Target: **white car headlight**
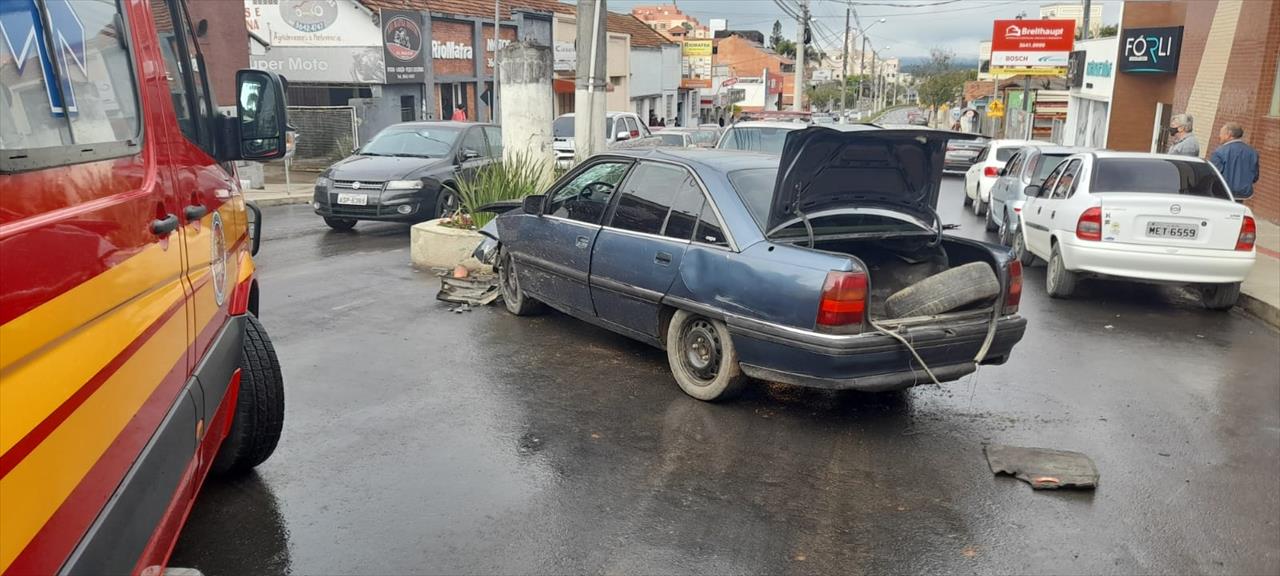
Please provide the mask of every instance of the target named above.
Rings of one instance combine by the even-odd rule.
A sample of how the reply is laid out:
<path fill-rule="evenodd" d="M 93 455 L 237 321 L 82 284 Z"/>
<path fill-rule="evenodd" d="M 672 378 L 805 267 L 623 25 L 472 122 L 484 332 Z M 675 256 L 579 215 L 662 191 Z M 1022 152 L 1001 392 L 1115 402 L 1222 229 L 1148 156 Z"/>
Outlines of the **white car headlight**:
<path fill-rule="evenodd" d="M 422 187 L 422 180 L 393 180 L 386 182 L 384 189 L 388 190 L 415 190 Z"/>
<path fill-rule="evenodd" d="M 321 176 L 316 179 L 315 184 L 316 187 L 324 188 L 328 188 L 332 186 L 333 182 L 329 177 Z"/>

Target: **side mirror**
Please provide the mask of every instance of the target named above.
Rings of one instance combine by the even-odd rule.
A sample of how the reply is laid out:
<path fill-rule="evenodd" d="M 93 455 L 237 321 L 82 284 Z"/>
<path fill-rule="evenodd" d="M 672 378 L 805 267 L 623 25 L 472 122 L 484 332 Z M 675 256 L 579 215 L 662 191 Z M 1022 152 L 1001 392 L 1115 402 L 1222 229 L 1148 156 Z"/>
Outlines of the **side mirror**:
<path fill-rule="evenodd" d="M 461 159 L 464 161 L 475 159 L 480 157 L 480 153 L 473 149 L 467 148 L 463 148 L 461 155 Z"/>
<path fill-rule="evenodd" d="M 238 71 L 236 75 L 237 93 L 237 136 L 238 159 L 260 161 L 282 158 L 288 151 L 288 133 L 285 91 L 280 76 L 273 72 L 247 69 Z"/>
<path fill-rule="evenodd" d="M 1024 192 L 1025 196 L 1030 197 L 1039 197 L 1042 191 L 1041 186 L 1032 184 L 1034 185 L 1029 185 L 1024 188 Z"/>
<path fill-rule="evenodd" d="M 527 214 L 538 215 L 538 216 L 542 215 L 545 198 L 545 195 L 530 195 L 525 197 L 522 202 L 522 211 Z"/>
<path fill-rule="evenodd" d="M 623 141 L 628 140 L 632 137 L 629 131 L 621 131 L 616 134 L 615 141 Z"/>

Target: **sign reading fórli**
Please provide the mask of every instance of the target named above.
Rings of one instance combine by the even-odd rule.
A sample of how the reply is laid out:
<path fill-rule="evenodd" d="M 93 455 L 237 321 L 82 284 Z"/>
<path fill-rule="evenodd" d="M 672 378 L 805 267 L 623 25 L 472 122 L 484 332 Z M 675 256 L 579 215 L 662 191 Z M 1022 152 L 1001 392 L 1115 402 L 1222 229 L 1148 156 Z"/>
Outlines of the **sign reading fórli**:
<path fill-rule="evenodd" d="M 1125 73 L 1135 73 L 1158 74 L 1177 72 L 1183 30 L 1183 26 L 1172 27 L 1126 29 L 1122 31 L 1120 56 L 1118 67 L 1119 71 Z"/>

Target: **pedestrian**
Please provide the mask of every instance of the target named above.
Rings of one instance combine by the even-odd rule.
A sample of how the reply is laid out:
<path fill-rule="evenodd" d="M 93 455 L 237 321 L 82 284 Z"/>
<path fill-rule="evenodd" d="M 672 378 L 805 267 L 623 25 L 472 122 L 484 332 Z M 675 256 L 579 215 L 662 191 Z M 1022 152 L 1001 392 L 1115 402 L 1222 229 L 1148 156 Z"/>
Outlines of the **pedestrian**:
<path fill-rule="evenodd" d="M 978 124 L 978 114 L 976 110 L 972 108 L 968 108 L 962 113 L 961 120 L 961 131 L 968 133 L 976 133 Z"/>
<path fill-rule="evenodd" d="M 467 113 L 464 104 L 460 103 L 456 105 L 451 118 L 452 121 L 467 121 Z"/>
<path fill-rule="evenodd" d="M 1256 150 L 1243 141 L 1244 129 L 1239 123 L 1227 122 L 1221 129 L 1219 135 L 1221 143 L 1211 155 L 1210 160 L 1222 175 L 1236 200 L 1243 200 L 1251 197 L 1253 193 L 1253 185 L 1260 177 L 1259 156 Z"/>
<path fill-rule="evenodd" d="M 659 119 L 658 122 L 658 127 L 664 127 L 666 126 L 665 119 Z"/>
<path fill-rule="evenodd" d="M 1200 149 L 1198 142 L 1193 132 L 1193 117 L 1186 114 L 1180 114 L 1173 116 L 1169 129 L 1171 137 L 1169 147 L 1167 151 L 1169 154 L 1199 157 Z"/>
<path fill-rule="evenodd" d="M 651 111 L 649 112 L 648 125 L 650 127 L 658 127 L 658 120 L 656 116 L 655 112 Z"/>

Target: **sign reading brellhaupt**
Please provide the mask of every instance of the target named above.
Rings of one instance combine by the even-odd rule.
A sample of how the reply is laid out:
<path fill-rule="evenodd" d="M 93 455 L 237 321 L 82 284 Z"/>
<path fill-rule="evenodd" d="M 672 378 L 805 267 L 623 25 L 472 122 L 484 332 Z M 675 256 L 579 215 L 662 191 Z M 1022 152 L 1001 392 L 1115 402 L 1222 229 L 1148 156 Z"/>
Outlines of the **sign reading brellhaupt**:
<path fill-rule="evenodd" d="M 1121 54 L 1118 67 L 1120 72 L 1153 74 L 1176 73 L 1178 68 L 1180 50 L 1183 31 L 1183 27 L 1171 27 L 1130 29 L 1123 30 L 1121 37 Z"/>
<path fill-rule="evenodd" d="M 991 73 L 999 77 L 1019 75 L 1052 76 L 1066 76 L 1070 54 L 1074 45 L 1075 19 L 1046 19 L 1042 20 L 996 20 L 993 27 L 991 65 Z"/>
<path fill-rule="evenodd" d="M 384 58 L 386 67 L 386 84 L 419 84 L 425 82 L 426 76 L 425 57 L 423 53 L 423 38 L 420 12 L 381 10 L 381 16 Z"/>

